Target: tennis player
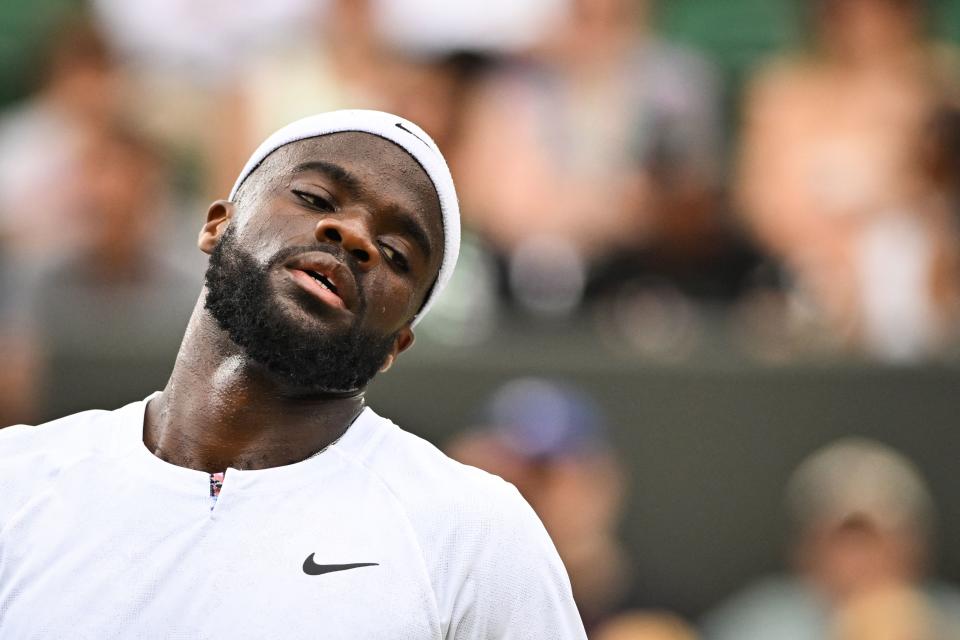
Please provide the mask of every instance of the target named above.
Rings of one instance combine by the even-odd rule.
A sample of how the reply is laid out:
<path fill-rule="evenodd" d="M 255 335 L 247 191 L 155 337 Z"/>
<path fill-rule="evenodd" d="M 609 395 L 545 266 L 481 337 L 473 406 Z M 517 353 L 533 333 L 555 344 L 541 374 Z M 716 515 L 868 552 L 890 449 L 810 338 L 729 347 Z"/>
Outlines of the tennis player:
<path fill-rule="evenodd" d="M 229 196 L 210 205 L 198 244 L 210 257 L 205 281 L 166 389 L 114 411 L 87 411 L 37 427 L 17 426 L 0 431 L 0 638 L 108 638 L 551 639 L 585 638 L 562 563 L 536 516 L 511 484 L 458 463 L 364 406 L 367 383 L 414 343 L 413 329 L 448 282 L 458 256 L 460 234 L 458 205 L 449 169 L 434 142 L 410 121 L 377 111 L 340 111 L 304 118 L 274 133 L 253 153 Z"/>

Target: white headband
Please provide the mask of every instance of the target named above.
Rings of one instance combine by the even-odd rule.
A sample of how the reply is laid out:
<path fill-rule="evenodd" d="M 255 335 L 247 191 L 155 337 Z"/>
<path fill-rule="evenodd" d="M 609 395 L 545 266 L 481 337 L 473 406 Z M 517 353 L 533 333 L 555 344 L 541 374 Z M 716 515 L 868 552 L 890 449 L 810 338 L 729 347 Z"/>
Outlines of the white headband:
<path fill-rule="evenodd" d="M 422 307 L 413 320 L 414 325 L 424 316 L 451 278 L 457 261 L 460 247 L 460 219 L 458 202 L 451 174 L 443 156 L 436 144 L 421 128 L 406 119 L 384 112 L 369 110 L 341 110 L 312 115 L 289 124 L 270 135 L 253 153 L 239 175 L 229 195 L 229 200 L 234 201 L 243 182 L 271 153 L 283 146 L 297 141 L 339 132 L 364 132 L 384 138 L 400 146 L 420 164 L 432 182 L 439 197 L 444 235 L 443 256 L 437 279 Z"/>

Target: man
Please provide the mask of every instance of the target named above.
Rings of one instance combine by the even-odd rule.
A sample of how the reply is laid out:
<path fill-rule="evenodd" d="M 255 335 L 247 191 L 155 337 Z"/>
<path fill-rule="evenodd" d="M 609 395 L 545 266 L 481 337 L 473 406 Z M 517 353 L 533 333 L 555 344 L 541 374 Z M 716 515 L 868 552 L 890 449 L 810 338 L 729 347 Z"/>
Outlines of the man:
<path fill-rule="evenodd" d="M 381 112 L 343 111 L 306 118 L 277 131 L 253 153 L 227 200 L 211 204 L 198 246 L 211 255 L 205 286 L 187 329 L 170 381 L 163 391 L 113 412 L 89 411 L 34 428 L 18 426 L 0 432 L 0 637 L 291 638 L 585 638 L 566 575 L 545 530 L 512 485 L 458 463 L 364 407 L 364 387 L 414 342 L 413 329 L 450 277 L 459 246 L 459 214 L 453 183 L 441 153 L 425 133 L 408 121 Z"/>
<path fill-rule="evenodd" d="M 898 451 L 880 442 L 860 437 L 847 437 L 829 444 L 807 457 L 794 472 L 787 486 L 786 499 L 793 530 L 791 575 L 766 577 L 740 591 L 705 617 L 703 633 L 708 640 L 792 640 L 816 638 L 880 640 L 884 638 L 960 638 L 960 594 L 954 586 L 931 579 L 928 575 L 935 515 L 933 500 L 919 469 Z"/>
<path fill-rule="evenodd" d="M 570 578 L 575 601 L 588 634 L 620 606 L 629 586 L 632 563 L 618 536 L 625 494 L 624 470 L 608 437 L 605 419 L 593 398 L 583 390 L 568 382 L 531 377 L 513 379 L 499 387 L 485 403 L 482 420 L 475 427 L 451 441 L 444 450 L 454 459 L 497 475 L 514 485 L 540 518 L 554 543 Z"/>

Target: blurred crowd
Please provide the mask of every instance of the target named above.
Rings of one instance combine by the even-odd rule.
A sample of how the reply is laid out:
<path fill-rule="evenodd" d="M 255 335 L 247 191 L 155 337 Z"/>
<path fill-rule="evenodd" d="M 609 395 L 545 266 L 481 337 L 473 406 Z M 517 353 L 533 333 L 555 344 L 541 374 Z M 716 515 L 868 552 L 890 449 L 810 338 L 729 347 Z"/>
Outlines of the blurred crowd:
<path fill-rule="evenodd" d="M 190 307 L 202 269 L 189 240 L 208 201 L 225 195 L 251 149 L 272 130 L 297 117 L 342 106 L 393 110 L 423 125 L 445 151 L 458 185 L 467 232 L 459 276 L 422 331 L 448 344 L 482 344 L 508 323 L 587 326 L 604 343 L 642 358 L 676 361 L 694 356 L 706 336 L 720 334 L 749 358 L 779 362 L 833 354 L 907 363 L 951 356 L 960 340 L 960 261 L 957 224 L 960 196 L 960 62 L 956 47 L 930 36 L 932 5 L 923 0 L 806 0 L 793 5 L 799 41 L 746 69 L 738 84 L 705 54 L 657 34 L 658 4 L 652 0 L 543 0 L 449 3 L 420 0 L 284 0 L 233 12 L 226 3 L 149 2 L 47 0 L 58 8 L 29 67 L 33 89 L 0 114 L 0 259 L 2 263 L 0 338 L 17 367 L 1 382 L 3 414 L 29 415 L 31 401 L 48 407 L 51 360 L 115 348 L 126 308 L 153 318 L 148 336 L 137 336 L 138 349 L 166 351 Z"/>
<path fill-rule="evenodd" d="M 784 490 L 784 507 L 791 529 L 783 575 L 764 576 L 718 603 L 699 620 L 686 621 L 676 613 L 651 606 L 631 570 L 631 557 L 618 538 L 618 525 L 623 513 L 626 467 L 610 438 L 602 411 L 588 395 L 567 383 L 537 378 L 520 378 L 504 384 L 488 401 L 476 427 L 448 442 L 447 451 L 454 458 L 512 481 L 537 512 L 554 541 L 570 575 L 575 598 L 592 640 L 929 640 L 960 639 L 960 589 L 931 577 L 937 514 L 930 491 L 918 468 L 898 451 L 873 439 L 844 437 L 810 453 L 793 472 Z"/>
<path fill-rule="evenodd" d="M 905 364 L 952 357 L 960 340 L 960 55 L 956 45 L 933 36 L 933 0 L 799 0 L 792 5 L 799 38 L 734 76 L 708 55 L 660 34 L 655 0 L 486 0 L 482 3 L 429 0 L 274 0 L 268 3 L 171 0 L 45 0 L 47 21 L 34 29 L 34 53 L 1 63 L 30 81 L 0 112 L 0 344 L 8 365 L 0 369 L 0 423 L 29 421 L 58 414 L 61 391 L 95 383 L 117 389 L 157 365 L 168 369 L 202 282 L 203 258 L 193 245 L 209 200 L 224 197 L 250 152 L 271 131 L 297 117 L 338 107 L 371 108 L 396 112 L 422 125 L 446 154 L 458 186 L 465 226 L 464 249 L 453 285 L 421 328 L 428 342 L 483 345 L 509 324 L 590 327 L 598 341 L 641 359 L 677 361 L 695 356 L 700 343 L 719 331 L 746 356 L 769 363 L 839 356 Z M 960 603 L 953 589 L 924 580 L 933 511 L 923 482 L 910 463 L 878 443 L 848 440 L 815 455 L 798 470 L 786 493 L 795 524 L 794 573 L 753 587 L 699 621 L 685 621 L 672 613 L 637 609 L 627 553 L 616 537 L 628 473 L 606 437 L 601 412 L 583 393 L 546 380 L 513 381 L 492 398 L 485 424 L 450 443 L 451 454 L 513 481 L 540 514 L 567 564 L 582 613 L 599 640 L 864 638 L 900 640 L 954 637 Z M 92 382 L 90 372 L 104 361 L 110 377 Z"/>

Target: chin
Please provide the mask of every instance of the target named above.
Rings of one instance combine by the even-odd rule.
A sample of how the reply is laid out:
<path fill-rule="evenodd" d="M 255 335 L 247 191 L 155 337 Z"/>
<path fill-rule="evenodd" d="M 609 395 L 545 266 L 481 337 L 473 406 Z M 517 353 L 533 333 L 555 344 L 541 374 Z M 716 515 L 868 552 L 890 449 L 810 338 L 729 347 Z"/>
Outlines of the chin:
<path fill-rule="evenodd" d="M 323 332 L 344 332 L 349 330 L 353 316 L 341 309 L 335 309 L 324 303 L 315 299 L 299 290 L 277 294 L 274 299 L 278 309 L 282 310 L 283 315 L 295 325 L 305 329 Z"/>

